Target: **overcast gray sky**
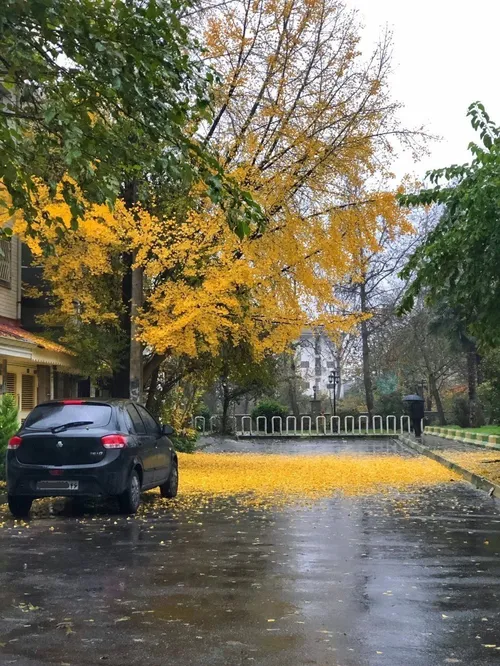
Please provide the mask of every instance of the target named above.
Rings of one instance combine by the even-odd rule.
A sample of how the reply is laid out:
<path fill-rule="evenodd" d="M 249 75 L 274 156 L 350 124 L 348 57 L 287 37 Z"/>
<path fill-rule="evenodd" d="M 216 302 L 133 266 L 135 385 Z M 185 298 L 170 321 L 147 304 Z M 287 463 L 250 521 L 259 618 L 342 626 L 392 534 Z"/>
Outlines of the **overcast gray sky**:
<path fill-rule="evenodd" d="M 401 177 L 406 173 L 413 173 L 422 178 L 426 170 L 468 161 L 467 145 L 475 136 L 465 112 L 470 103 L 478 100 L 482 101 L 491 117 L 500 125 L 500 0 L 420 0 L 416 2 L 401 0 L 348 0 L 348 4 L 358 8 L 365 27 L 365 39 L 373 43 L 387 24 L 393 33 L 394 53 L 393 96 L 405 105 L 400 117 L 407 126 L 418 126 L 424 122 L 431 133 L 443 136 L 442 142 L 430 144 L 431 153 L 415 165 L 409 156 L 401 156 L 395 166 L 396 176 Z"/>

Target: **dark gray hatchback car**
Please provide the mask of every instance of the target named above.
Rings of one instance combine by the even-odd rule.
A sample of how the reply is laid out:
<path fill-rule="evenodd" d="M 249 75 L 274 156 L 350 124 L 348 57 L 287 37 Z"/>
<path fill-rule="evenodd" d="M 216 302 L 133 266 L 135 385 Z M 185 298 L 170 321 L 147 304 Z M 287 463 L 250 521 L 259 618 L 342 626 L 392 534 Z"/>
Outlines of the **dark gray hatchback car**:
<path fill-rule="evenodd" d="M 7 454 L 7 484 L 9 508 L 14 516 L 20 518 L 27 517 L 34 499 L 51 496 L 63 496 L 77 498 L 117 497 L 122 512 L 131 514 L 136 512 L 140 502 L 140 492 L 158 486 L 163 497 L 175 497 L 178 489 L 178 458 L 168 436 L 174 432 L 170 426 L 161 426 L 145 408 L 127 400 L 69 399 L 43 403 L 34 408 L 17 434 L 9 440 Z"/>

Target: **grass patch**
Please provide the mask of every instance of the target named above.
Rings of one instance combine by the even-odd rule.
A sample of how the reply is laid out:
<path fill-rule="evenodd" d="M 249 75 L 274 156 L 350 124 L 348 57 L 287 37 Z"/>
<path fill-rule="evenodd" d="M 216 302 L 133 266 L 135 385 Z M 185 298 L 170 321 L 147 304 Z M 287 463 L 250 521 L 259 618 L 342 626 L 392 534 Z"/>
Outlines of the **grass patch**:
<path fill-rule="evenodd" d="M 475 428 L 463 428 L 459 426 L 455 425 L 449 425 L 445 426 L 438 426 L 438 427 L 447 429 L 458 430 L 465 432 L 464 433 L 468 432 L 472 432 L 484 434 L 489 435 L 500 435 L 500 426 L 483 426 Z"/>

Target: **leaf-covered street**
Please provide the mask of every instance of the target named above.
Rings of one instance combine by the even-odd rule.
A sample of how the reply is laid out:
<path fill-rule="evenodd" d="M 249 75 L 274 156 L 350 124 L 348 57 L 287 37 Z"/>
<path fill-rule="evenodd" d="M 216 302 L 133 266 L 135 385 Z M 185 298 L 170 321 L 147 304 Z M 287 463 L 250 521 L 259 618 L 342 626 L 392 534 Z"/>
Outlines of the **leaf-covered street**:
<path fill-rule="evenodd" d="M 221 445 L 181 460 L 181 493 L 176 501 L 161 500 L 155 492 L 147 493 L 139 516 L 125 518 L 91 506 L 84 516 L 71 515 L 60 500 L 40 502 L 30 523 L 15 523 L 7 518 L 0 534 L 0 638 L 2 662 L 20 666 L 91 665 L 226 664 L 364 666 L 394 664 L 413 666 L 454 663 L 490 665 L 500 650 L 498 599 L 499 585 L 500 520 L 496 500 L 452 478 L 447 470 L 408 453 L 391 441 L 256 444 L 259 455 L 246 454 L 252 443 Z M 367 479 L 364 492 L 348 471 L 357 477 Z M 276 493 L 269 492 L 271 476 L 276 484 Z"/>

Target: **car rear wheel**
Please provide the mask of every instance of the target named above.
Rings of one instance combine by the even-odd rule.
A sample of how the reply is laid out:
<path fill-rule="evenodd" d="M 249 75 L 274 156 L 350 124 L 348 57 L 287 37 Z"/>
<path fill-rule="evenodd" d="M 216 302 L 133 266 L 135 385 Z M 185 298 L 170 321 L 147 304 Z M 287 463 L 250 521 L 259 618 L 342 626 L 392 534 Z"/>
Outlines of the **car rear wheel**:
<path fill-rule="evenodd" d="M 160 487 L 159 485 L 161 496 L 165 498 L 172 498 L 176 497 L 178 490 L 178 484 L 179 480 L 178 467 L 177 461 L 173 461 L 172 468 L 170 474 L 167 480 Z"/>
<path fill-rule="evenodd" d="M 29 515 L 33 500 L 33 498 L 24 496 L 20 496 L 8 495 L 8 503 L 10 511 L 15 518 L 27 518 Z"/>
<path fill-rule="evenodd" d="M 127 514 L 132 514 L 136 513 L 140 503 L 141 484 L 137 471 L 133 470 L 128 480 L 127 487 L 123 493 L 118 496 L 118 499 L 121 512 Z"/>

